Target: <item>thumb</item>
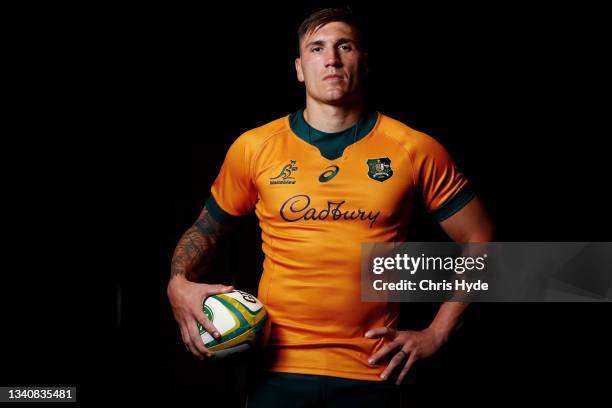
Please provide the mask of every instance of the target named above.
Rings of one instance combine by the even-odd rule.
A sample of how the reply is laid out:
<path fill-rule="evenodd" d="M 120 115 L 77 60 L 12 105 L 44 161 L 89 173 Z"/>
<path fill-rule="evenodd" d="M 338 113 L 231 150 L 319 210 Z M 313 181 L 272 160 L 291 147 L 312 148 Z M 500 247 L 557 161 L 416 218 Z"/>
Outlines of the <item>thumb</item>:
<path fill-rule="evenodd" d="M 223 292 L 223 293 L 227 293 L 233 291 L 234 289 L 233 285 L 228 285 L 230 286 L 224 285 L 217 285 L 219 286 L 219 290 Z"/>
<path fill-rule="evenodd" d="M 216 284 L 218 285 L 211 285 L 209 288 L 209 294 L 213 294 L 228 293 L 234 290 L 234 286 L 228 286 L 220 284 Z"/>

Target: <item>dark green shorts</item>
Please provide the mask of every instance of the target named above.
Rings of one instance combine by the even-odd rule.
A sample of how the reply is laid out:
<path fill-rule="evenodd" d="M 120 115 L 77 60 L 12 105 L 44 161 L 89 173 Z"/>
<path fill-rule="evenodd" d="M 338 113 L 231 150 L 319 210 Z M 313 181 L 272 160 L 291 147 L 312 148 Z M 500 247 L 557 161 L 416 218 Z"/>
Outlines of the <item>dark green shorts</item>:
<path fill-rule="evenodd" d="M 371 407 L 380 408 L 399 408 L 401 404 L 400 388 L 392 382 L 356 380 L 325 376 L 282 373 L 273 372 L 268 374 L 258 382 L 252 382 L 253 385 L 249 391 L 247 401 L 247 408 L 272 408 L 276 407 L 291 408 L 304 407 L 338 408 L 342 407 L 361 408 Z"/>

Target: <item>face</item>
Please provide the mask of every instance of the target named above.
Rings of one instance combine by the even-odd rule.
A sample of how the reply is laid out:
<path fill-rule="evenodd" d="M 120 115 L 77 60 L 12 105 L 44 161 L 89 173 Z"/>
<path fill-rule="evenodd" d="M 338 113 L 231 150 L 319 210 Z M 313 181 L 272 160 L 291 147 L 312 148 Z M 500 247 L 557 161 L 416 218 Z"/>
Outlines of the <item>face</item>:
<path fill-rule="evenodd" d="M 362 97 L 362 84 L 365 59 L 365 55 L 358 47 L 356 34 L 350 25 L 342 22 L 332 22 L 303 37 L 300 44 L 300 56 L 295 62 L 298 80 L 305 83 L 307 95 L 308 97 L 320 102 L 333 105 L 340 105 L 352 102 L 356 99 Z"/>

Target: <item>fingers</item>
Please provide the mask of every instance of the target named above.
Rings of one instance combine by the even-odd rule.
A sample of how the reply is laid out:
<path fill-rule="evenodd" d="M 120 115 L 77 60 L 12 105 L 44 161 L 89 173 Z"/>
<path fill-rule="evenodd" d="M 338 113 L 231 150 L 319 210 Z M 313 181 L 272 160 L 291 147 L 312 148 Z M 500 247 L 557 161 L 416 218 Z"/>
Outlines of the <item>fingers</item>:
<path fill-rule="evenodd" d="M 216 339 L 220 337 L 219 331 L 206 316 L 202 310 L 203 309 L 196 310 L 195 317 L 196 319 L 208 333 Z M 222 293 L 228 293 L 234 290 L 234 286 L 218 285 L 210 285 L 209 289 L 207 290 L 202 303 L 206 302 L 206 298 L 212 295 L 216 295 Z M 197 338 L 200 338 L 199 333 Z"/>
<path fill-rule="evenodd" d="M 209 350 L 205 347 L 202 339 L 198 331 L 195 321 L 190 324 L 185 325 L 187 326 L 188 335 L 190 340 L 190 344 L 186 344 L 192 353 L 197 357 L 202 358 L 210 354 Z"/>
<path fill-rule="evenodd" d="M 197 328 L 197 323 L 188 318 L 181 320 L 179 325 L 182 339 L 188 351 L 201 360 L 205 357 L 212 357 L 212 354 L 205 346 Z M 205 322 L 210 326 L 210 322 L 204 317 Z"/>
<path fill-rule="evenodd" d="M 180 325 L 181 336 L 184 344 L 188 351 L 200 359 L 203 359 L 203 355 L 193 346 L 191 338 L 184 324 Z"/>
<path fill-rule="evenodd" d="M 209 333 L 216 339 L 217 339 L 221 336 L 220 335 L 217 329 L 210 321 L 202 311 L 199 311 L 195 316 L 198 322 L 202 325 L 205 330 Z"/>
<path fill-rule="evenodd" d="M 393 356 L 385 370 L 381 373 L 380 377 L 386 380 L 394 370 L 397 366 L 404 362 L 404 361 L 409 354 L 409 351 L 401 350 Z"/>
<path fill-rule="evenodd" d="M 374 339 L 375 338 L 385 337 L 386 338 L 391 341 L 392 341 L 397 337 L 397 333 L 394 329 L 387 327 L 382 327 L 378 328 L 372 329 L 365 333 L 365 337 Z"/>
<path fill-rule="evenodd" d="M 412 366 L 417 360 L 416 355 L 415 353 L 410 353 L 410 355 L 404 367 L 400 373 L 397 380 L 395 384 L 400 385 L 403 381 L 406 375 Z"/>
<path fill-rule="evenodd" d="M 213 355 L 205 346 L 203 341 L 198 331 L 196 322 L 194 320 L 193 324 L 186 324 L 189 341 L 186 345 L 189 350 L 197 357 L 202 359 L 206 356 L 211 358 Z M 216 339 L 220 339 L 220 334 L 218 330 L 206 316 L 201 308 L 192 314 L 193 319 L 200 323 L 206 331 L 212 335 Z M 212 295 L 231 292 L 234 290 L 234 286 L 229 286 L 219 284 L 215 285 L 210 285 L 203 298 L 203 303 L 206 298 Z"/>
<path fill-rule="evenodd" d="M 394 342 L 391 342 L 386 344 L 382 347 L 374 354 L 368 359 L 368 363 L 373 365 L 377 363 L 381 358 L 397 349 L 401 347 L 401 344 L 398 344 Z"/>
<path fill-rule="evenodd" d="M 188 344 L 190 343 L 190 339 L 188 334 L 186 330 L 183 326 L 184 325 L 179 325 L 180 330 L 182 339 L 183 342 L 189 351 L 191 351 Z"/>
<path fill-rule="evenodd" d="M 210 321 L 203 312 L 202 308 L 195 311 L 195 319 L 202 325 L 205 330 L 209 333 L 216 339 L 220 339 L 220 334 L 216 327 Z M 207 297 L 217 294 L 228 293 L 234 291 L 234 287 L 218 284 L 216 285 L 209 285 L 209 288 L 207 289 L 202 302 L 204 303 Z"/>
<path fill-rule="evenodd" d="M 209 333 L 216 339 L 220 338 L 219 332 L 203 312 L 203 303 L 210 296 L 218 294 L 228 293 L 234 291 L 234 287 L 219 284 L 214 285 L 199 284 L 188 282 L 181 286 L 175 286 L 171 292 L 169 288 L 169 295 L 175 318 L 179 324 L 182 339 L 187 349 L 195 356 L 203 360 L 204 356 L 212 357 L 213 353 L 205 347 L 204 343 L 198 329 L 198 322 Z"/>

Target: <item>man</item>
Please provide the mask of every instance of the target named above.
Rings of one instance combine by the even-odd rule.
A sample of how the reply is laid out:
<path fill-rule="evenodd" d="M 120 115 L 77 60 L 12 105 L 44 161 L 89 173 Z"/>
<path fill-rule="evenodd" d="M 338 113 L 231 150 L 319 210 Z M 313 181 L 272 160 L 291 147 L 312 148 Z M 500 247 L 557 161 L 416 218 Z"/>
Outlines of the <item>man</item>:
<path fill-rule="evenodd" d="M 351 14 L 343 10 L 328 9 L 312 14 L 298 29 L 300 54 L 295 63 L 298 79 L 306 88 L 306 109 L 242 134 L 231 146 L 202 213 L 181 239 L 175 251 L 168 295 L 186 347 L 200 359 L 211 355 L 198 336 L 196 321 L 217 338 L 216 330 L 202 312 L 202 301 L 208 296 L 233 290 L 229 286 L 192 283 L 196 271 L 207 269 L 219 239 L 229 231 L 233 220 L 254 210 L 260 221 L 265 259 L 258 297 L 266 306 L 272 321 L 270 375 L 249 395 L 249 406 L 345 406 L 396 406 L 393 383 L 400 384 L 416 360 L 432 355 L 445 343 L 467 305 L 456 302 L 444 303 L 429 327 L 421 331 L 397 331 L 399 308 L 397 303 L 361 303 L 360 298 L 360 243 L 367 242 L 403 241 L 412 210 L 418 199 L 439 221 L 443 229 L 454 241 L 483 243 L 492 239 L 492 221 L 443 147 L 428 136 L 379 113 L 364 108 L 364 78 L 368 69 L 361 29 Z"/>

